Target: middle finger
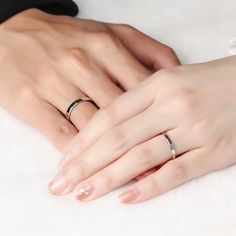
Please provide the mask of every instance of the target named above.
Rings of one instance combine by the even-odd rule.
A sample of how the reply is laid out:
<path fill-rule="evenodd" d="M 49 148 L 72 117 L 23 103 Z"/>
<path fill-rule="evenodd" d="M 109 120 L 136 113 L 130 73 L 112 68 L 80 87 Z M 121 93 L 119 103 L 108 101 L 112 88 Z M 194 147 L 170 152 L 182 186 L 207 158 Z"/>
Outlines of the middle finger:
<path fill-rule="evenodd" d="M 77 183 L 90 176 L 115 161 L 136 145 L 140 144 L 165 131 L 174 128 L 171 124 L 169 120 L 164 118 L 166 117 L 161 110 L 157 111 L 157 115 L 153 116 L 153 109 L 151 108 L 147 110 L 134 117 L 108 132 L 99 139 L 89 148 L 80 156 L 73 158 L 73 160 L 69 162 L 61 169 L 59 173 L 54 179 L 50 185 L 51 187 L 57 185 L 59 183 L 63 180 L 63 185 L 67 186 L 60 186 L 60 192 L 57 188 L 54 192 L 52 187 L 52 193 L 61 195 L 67 194 L 72 191 L 72 190 Z M 148 125 L 146 126 L 140 125 L 144 120 Z M 157 121 L 155 118 L 155 122 L 153 121 L 154 117 L 159 117 Z M 69 154 L 73 156 L 73 152 Z"/>

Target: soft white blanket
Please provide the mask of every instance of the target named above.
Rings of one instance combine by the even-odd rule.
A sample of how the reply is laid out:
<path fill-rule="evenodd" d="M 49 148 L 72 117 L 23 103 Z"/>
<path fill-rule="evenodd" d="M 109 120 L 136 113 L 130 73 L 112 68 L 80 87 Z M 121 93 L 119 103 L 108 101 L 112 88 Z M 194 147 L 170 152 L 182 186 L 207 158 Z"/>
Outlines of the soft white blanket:
<path fill-rule="evenodd" d="M 187 236 L 191 235 L 222 236 L 236 235 L 236 166 L 210 174 L 186 184 L 158 198 L 142 204 L 131 206 L 125 206 L 119 203 L 117 199 L 118 190 L 96 201 L 84 204 L 74 201 L 71 197 L 57 198 L 50 195 L 47 191 L 48 182 L 54 174 L 60 155 L 44 137 L 35 130 L 19 121 L 1 109 L 0 112 L 0 236 L 142 236 Z M 194 63 L 214 59 L 228 55 L 229 39 L 236 36 L 236 0 L 103 0 L 79 0 L 81 11 L 81 17 L 93 18 L 105 21 L 124 22 L 134 25 L 150 35 L 159 39 L 175 48 L 183 63 Z"/>

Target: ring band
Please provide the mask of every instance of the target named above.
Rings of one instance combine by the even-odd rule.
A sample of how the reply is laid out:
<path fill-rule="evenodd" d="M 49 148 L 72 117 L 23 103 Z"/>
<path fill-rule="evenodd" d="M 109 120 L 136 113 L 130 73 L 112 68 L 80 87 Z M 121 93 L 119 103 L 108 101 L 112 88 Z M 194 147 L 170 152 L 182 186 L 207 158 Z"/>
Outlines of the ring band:
<path fill-rule="evenodd" d="M 170 148 L 171 152 L 171 158 L 174 159 L 177 157 L 176 147 L 175 146 L 171 139 L 167 134 L 168 133 L 164 132 L 163 135 L 165 138 Z"/>
<path fill-rule="evenodd" d="M 80 98 L 71 103 L 66 112 L 66 117 L 68 121 L 71 121 L 71 115 L 73 111 L 80 103 L 85 102 L 89 102 L 93 104 L 93 105 L 97 107 L 97 106 L 94 102 L 93 100 L 88 97 L 82 97 L 84 98 Z"/>

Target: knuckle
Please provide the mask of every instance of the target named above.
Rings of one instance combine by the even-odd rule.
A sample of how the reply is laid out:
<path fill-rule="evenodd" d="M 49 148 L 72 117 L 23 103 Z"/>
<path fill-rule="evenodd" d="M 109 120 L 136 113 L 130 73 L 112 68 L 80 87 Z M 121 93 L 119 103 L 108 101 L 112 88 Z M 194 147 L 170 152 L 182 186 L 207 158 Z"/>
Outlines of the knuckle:
<path fill-rule="evenodd" d="M 110 132 L 108 133 L 107 138 L 111 144 L 112 149 L 115 151 L 119 152 L 125 148 L 127 142 L 126 133 L 120 128 L 116 128 L 114 129 Z"/>
<path fill-rule="evenodd" d="M 149 192 L 153 192 L 155 194 L 163 192 L 163 189 L 158 181 L 155 177 L 149 177 L 148 184 L 149 188 Z"/>
<path fill-rule="evenodd" d="M 164 49 L 166 54 L 169 55 L 176 55 L 175 51 L 173 51 L 175 50 L 170 47 L 166 45 L 164 45 Z"/>
<path fill-rule="evenodd" d="M 88 143 L 80 133 L 77 135 L 76 135 L 74 139 L 71 140 L 73 141 L 68 144 L 66 152 L 68 153 L 72 153 L 74 157 L 75 156 L 77 152 L 78 154 L 78 150 L 85 150 L 86 146 L 87 148 Z"/>
<path fill-rule="evenodd" d="M 72 147 L 74 146 L 76 150 L 78 146 L 80 150 L 83 150 L 87 145 L 87 140 L 85 140 L 85 138 L 79 133 L 72 142 L 71 147 Z"/>
<path fill-rule="evenodd" d="M 28 85 L 24 85 L 20 87 L 19 92 L 19 96 L 23 102 L 25 102 L 30 103 L 34 98 L 35 100 L 36 94 L 36 93 L 32 87 L 33 86 Z"/>
<path fill-rule="evenodd" d="M 181 162 L 177 161 L 169 161 L 166 165 L 168 166 L 166 166 L 168 169 L 169 173 L 171 173 L 171 174 L 175 179 L 179 181 L 183 181 L 187 179 L 189 174 L 188 175 L 188 171 L 185 164 Z"/>
<path fill-rule="evenodd" d="M 187 88 L 181 88 L 175 95 L 173 99 L 174 99 L 175 106 L 176 108 L 178 113 L 186 115 L 187 113 L 188 115 L 191 114 L 195 109 L 195 101 L 194 103 L 195 92 L 193 89 Z"/>
<path fill-rule="evenodd" d="M 153 157 L 153 153 L 151 149 L 147 147 L 135 147 L 130 153 L 132 157 L 133 158 L 135 159 L 135 163 L 142 169 L 144 169 L 151 168 L 154 164 L 155 166 L 155 161 Z"/>
<path fill-rule="evenodd" d="M 65 56 L 62 56 L 62 64 L 66 63 L 65 64 L 65 66 L 68 65 L 75 65 L 80 67 L 81 68 L 87 68 L 88 62 L 87 56 L 85 51 L 81 50 L 83 49 L 68 49 Z"/>
<path fill-rule="evenodd" d="M 175 84 L 177 77 L 176 79 L 177 72 L 178 74 L 178 69 L 174 68 L 170 68 L 166 69 L 162 69 L 157 72 L 159 79 L 159 80 L 163 86 L 168 86 L 170 87 L 172 85 L 176 85 L 176 82 Z"/>
<path fill-rule="evenodd" d="M 107 128 L 113 127 L 116 123 L 116 115 L 114 110 L 111 106 L 108 106 L 104 107 L 98 111 L 95 115 L 98 121 L 98 123 Z"/>
<path fill-rule="evenodd" d="M 92 71 L 93 71 L 90 60 L 88 58 L 88 54 L 87 56 L 86 52 L 81 49 L 75 48 L 71 49 L 67 49 L 62 55 L 61 54 L 58 58 L 59 63 L 62 68 L 65 68 L 71 70 L 71 68 L 74 68 L 78 70 L 81 75 L 82 76 L 87 77 L 91 77 Z"/>
<path fill-rule="evenodd" d="M 84 160 L 79 159 L 75 161 L 75 164 L 73 161 L 73 167 L 74 173 L 71 173 L 76 176 L 79 174 L 80 178 L 84 178 L 88 176 L 88 166 L 86 161 Z"/>
<path fill-rule="evenodd" d="M 92 46 L 94 50 L 98 50 L 111 49 L 111 50 L 118 47 L 120 44 L 118 39 L 110 33 L 108 32 L 95 32 L 97 33 L 93 33 L 91 39 L 90 38 L 91 42 L 90 46 L 91 45 Z"/>
<path fill-rule="evenodd" d="M 68 56 L 67 59 L 68 61 L 72 60 L 70 61 L 77 63 L 81 63 L 83 65 L 87 63 L 86 57 L 86 53 L 81 49 L 77 49 L 79 48 L 75 49 L 69 49 L 67 52 Z"/>
<path fill-rule="evenodd" d="M 74 133 L 74 129 L 72 125 L 69 123 L 64 123 L 64 122 L 60 125 L 55 127 L 54 134 L 54 139 L 61 139 L 61 137 L 66 136 L 70 136 L 72 132 L 73 133 Z"/>
<path fill-rule="evenodd" d="M 105 170 L 100 173 L 100 178 L 101 178 L 104 185 L 106 189 L 108 189 L 112 188 L 114 183 L 112 175 L 109 171 Z"/>
<path fill-rule="evenodd" d="M 179 68 L 170 68 L 166 69 L 162 69 L 155 73 L 158 77 L 158 81 L 157 78 L 154 83 L 162 88 L 164 94 L 170 94 L 172 95 L 178 93 L 175 91 L 179 91 L 183 86 L 182 78 L 180 77 L 179 72 Z"/>

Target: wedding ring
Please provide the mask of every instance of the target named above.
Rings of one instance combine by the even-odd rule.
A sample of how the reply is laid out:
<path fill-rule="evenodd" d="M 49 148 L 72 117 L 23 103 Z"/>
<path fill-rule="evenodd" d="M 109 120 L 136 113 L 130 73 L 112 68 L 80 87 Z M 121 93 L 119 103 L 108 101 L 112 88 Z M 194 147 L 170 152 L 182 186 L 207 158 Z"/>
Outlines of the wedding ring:
<path fill-rule="evenodd" d="M 96 108 L 97 106 L 94 102 L 93 100 L 88 97 L 82 97 L 84 98 L 80 98 L 72 102 L 69 106 L 66 112 L 66 117 L 68 121 L 71 121 L 71 115 L 73 111 L 79 104 L 83 102 L 87 102 L 92 103 Z"/>
<path fill-rule="evenodd" d="M 164 132 L 163 135 L 164 136 L 166 140 L 168 145 L 169 145 L 171 153 L 171 158 L 174 159 L 177 157 L 176 147 L 175 146 L 171 139 L 167 134 L 168 133 Z"/>

